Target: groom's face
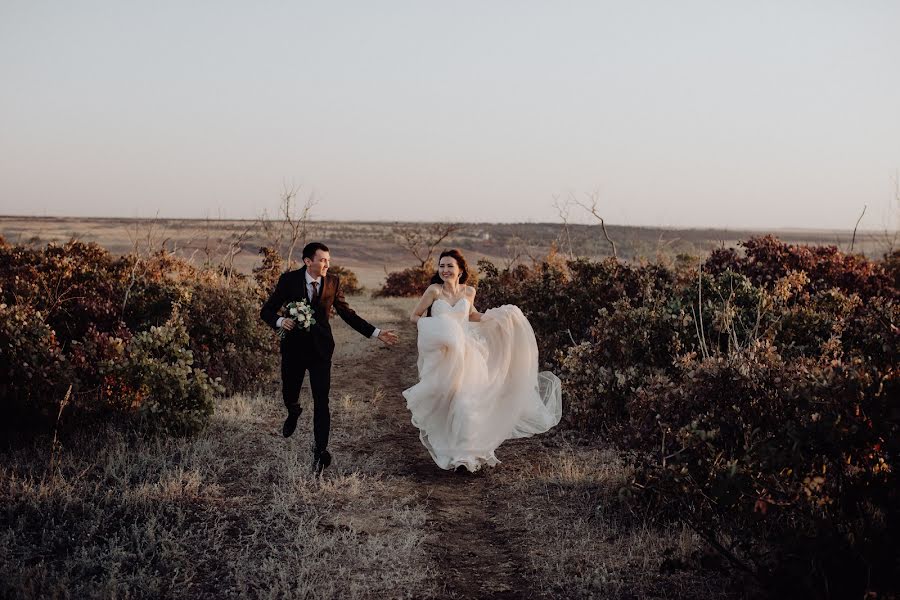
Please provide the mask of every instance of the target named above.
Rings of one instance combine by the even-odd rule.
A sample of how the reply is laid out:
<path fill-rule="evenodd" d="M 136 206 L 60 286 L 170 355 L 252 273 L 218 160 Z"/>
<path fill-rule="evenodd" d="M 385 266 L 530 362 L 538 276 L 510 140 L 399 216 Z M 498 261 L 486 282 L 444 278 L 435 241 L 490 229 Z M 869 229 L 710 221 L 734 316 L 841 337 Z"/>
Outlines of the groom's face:
<path fill-rule="evenodd" d="M 307 266 L 307 270 L 311 277 L 316 278 L 325 276 L 330 265 L 330 253 L 326 251 L 316 250 L 316 252 L 312 259 L 308 258 L 304 258 L 304 262 Z"/>

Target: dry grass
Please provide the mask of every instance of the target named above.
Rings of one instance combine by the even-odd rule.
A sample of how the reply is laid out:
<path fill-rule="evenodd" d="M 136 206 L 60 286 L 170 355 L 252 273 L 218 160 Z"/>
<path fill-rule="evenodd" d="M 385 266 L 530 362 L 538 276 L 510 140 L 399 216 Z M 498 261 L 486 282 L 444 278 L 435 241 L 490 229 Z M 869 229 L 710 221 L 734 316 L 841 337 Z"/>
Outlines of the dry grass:
<path fill-rule="evenodd" d="M 426 515 L 415 495 L 396 495 L 390 481 L 375 474 L 376 464 L 348 465 L 321 479 L 311 475 L 307 452 L 271 434 L 273 409 L 270 399 L 237 397 L 224 401 L 211 427 L 202 435 L 187 439 L 146 439 L 109 430 L 86 432 L 66 440 L 57 469 L 49 473 L 43 441 L 5 456 L 0 471 L 3 525 L 0 535 L 1 595 L 30 598 L 183 597 L 222 597 L 226 592 L 244 597 L 304 597 L 327 598 L 391 597 L 399 590 L 416 590 L 417 596 L 432 596 L 429 579 L 433 569 L 421 549 Z"/>
<path fill-rule="evenodd" d="M 680 598 L 727 597 L 725 575 L 677 566 L 695 563 L 703 545 L 681 525 L 659 525 L 619 499 L 619 490 L 631 475 L 628 458 L 615 450 L 571 445 L 560 434 L 510 441 L 497 450 L 503 465 L 472 475 L 440 471 L 431 461 L 410 421 L 400 391 L 415 382 L 415 329 L 406 318 L 412 299 L 374 299 L 364 296 L 350 299 L 356 311 L 376 325 L 400 330 L 401 343 L 392 349 L 365 339 L 338 320 L 333 327 L 338 347 L 333 366 L 331 450 L 336 460 L 323 479 L 310 476 L 311 414 L 303 412 L 296 433 L 286 441 L 279 432 L 285 412 L 276 394 L 257 397 L 236 396 L 220 402 L 210 428 L 192 438 L 149 438 L 108 428 L 81 432 L 63 438 L 55 469 L 50 470 L 50 438 L 0 456 L 0 597 L 45 598 L 219 598 L 224 596 L 275 598 Z M 300 401 L 309 407 L 308 390 Z"/>
<path fill-rule="evenodd" d="M 694 562 L 706 550 L 702 541 L 684 525 L 660 525 L 638 513 L 619 497 L 632 472 L 626 456 L 614 450 L 580 447 L 557 441 L 560 445 L 536 455 L 532 450 L 533 463 L 515 461 L 518 465 L 508 476 L 506 527 L 522 535 L 534 583 L 544 596 L 574 598 L 715 598 L 736 597 L 727 590 L 728 580 L 718 574 L 668 568 L 667 566 Z"/>

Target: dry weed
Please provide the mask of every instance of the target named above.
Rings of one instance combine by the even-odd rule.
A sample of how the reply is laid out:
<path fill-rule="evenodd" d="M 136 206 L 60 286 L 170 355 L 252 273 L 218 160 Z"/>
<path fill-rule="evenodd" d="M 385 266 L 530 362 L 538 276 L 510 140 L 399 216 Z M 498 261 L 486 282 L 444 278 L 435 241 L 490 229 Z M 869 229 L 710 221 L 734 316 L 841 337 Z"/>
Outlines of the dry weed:
<path fill-rule="evenodd" d="M 47 471 L 47 440 L 39 440 L 32 447 L 6 453 L 0 472 L 3 526 L 0 530 L 0 595 L 28 598 L 205 597 L 216 598 L 229 594 L 250 597 L 370 598 L 395 596 L 399 590 L 414 590 L 417 597 L 434 595 L 429 579 L 432 569 L 421 548 L 426 514 L 415 496 L 395 497 L 390 482 L 378 475 L 374 464 L 354 464 L 352 456 L 342 456 L 342 467 L 323 479 L 312 475 L 304 445 L 270 435 L 272 417 L 279 413 L 269 397 L 234 397 L 223 402 L 208 431 L 193 438 L 148 438 L 107 429 L 82 433 L 64 441 L 54 472 Z"/>

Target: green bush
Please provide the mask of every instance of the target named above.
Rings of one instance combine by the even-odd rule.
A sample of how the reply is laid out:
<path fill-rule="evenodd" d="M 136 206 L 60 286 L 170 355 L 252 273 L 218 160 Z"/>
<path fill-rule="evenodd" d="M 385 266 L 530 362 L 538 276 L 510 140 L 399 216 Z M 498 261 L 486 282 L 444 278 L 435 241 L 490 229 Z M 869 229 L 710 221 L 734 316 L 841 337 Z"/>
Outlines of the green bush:
<path fill-rule="evenodd" d="M 189 347 L 189 337 L 181 317 L 176 313 L 167 323 L 136 334 L 129 342 L 122 358 L 105 364 L 104 371 L 117 376 L 131 391 L 132 396 L 128 399 L 130 406 L 138 408 L 151 426 L 175 432 L 184 432 L 200 429 L 213 411 L 213 395 L 223 392 L 223 388 L 200 368 L 194 366 L 193 354 Z"/>
<path fill-rule="evenodd" d="M 45 322 L 42 314 L 27 306 L 8 305 L 0 302 L 0 420 L 5 428 L 16 430 L 25 424 L 30 426 L 36 417 L 45 421 L 52 420 L 58 413 L 59 404 L 72 380 L 72 371 L 51 327 Z"/>
<path fill-rule="evenodd" d="M 192 287 L 184 313 L 184 317 L 196 366 L 204 370 L 221 384 L 226 395 L 255 389 L 269 381 L 277 364 L 278 348 L 278 338 L 259 317 L 259 307 L 254 289 L 244 284 L 233 282 L 227 285 L 219 279 L 207 282 L 199 282 Z"/>

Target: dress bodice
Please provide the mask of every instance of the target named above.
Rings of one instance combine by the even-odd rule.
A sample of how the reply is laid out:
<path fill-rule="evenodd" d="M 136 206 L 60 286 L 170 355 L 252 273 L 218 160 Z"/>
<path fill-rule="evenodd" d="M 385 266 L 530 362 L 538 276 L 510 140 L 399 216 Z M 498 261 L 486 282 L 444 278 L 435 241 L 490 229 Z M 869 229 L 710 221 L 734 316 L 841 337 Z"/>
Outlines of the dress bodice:
<path fill-rule="evenodd" d="M 443 298 L 439 298 L 432 303 L 432 316 L 435 317 L 445 315 L 456 318 L 467 318 L 469 311 L 469 298 L 463 297 L 454 304 L 451 305 L 448 301 Z"/>

